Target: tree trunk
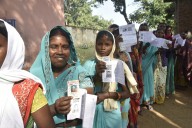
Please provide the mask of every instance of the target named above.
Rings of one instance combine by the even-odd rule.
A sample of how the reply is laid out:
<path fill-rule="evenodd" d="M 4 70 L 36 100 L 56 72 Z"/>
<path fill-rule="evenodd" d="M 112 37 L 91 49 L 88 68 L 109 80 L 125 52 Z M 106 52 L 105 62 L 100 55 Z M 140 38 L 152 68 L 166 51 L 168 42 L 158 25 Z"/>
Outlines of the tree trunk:
<path fill-rule="evenodd" d="M 127 24 L 131 24 L 131 21 L 128 19 L 126 11 L 126 4 L 125 0 L 123 2 L 123 10 L 119 12 L 124 16 L 124 18 L 127 23 Z"/>

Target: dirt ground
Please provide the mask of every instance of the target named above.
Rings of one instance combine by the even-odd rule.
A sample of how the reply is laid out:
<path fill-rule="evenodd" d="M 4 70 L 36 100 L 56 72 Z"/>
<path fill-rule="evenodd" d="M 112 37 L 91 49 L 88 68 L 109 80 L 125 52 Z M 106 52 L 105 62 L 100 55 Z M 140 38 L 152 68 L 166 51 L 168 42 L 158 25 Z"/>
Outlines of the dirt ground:
<path fill-rule="evenodd" d="M 166 98 L 164 104 L 154 104 L 153 106 L 153 110 L 150 111 L 144 108 L 142 110 L 142 115 L 139 115 L 138 120 L 138 128 L 192 128 L 192 88 L 190 87 L 186 88 L 188 89 L 176 89 L 176 93 L 168 98 Z"/>

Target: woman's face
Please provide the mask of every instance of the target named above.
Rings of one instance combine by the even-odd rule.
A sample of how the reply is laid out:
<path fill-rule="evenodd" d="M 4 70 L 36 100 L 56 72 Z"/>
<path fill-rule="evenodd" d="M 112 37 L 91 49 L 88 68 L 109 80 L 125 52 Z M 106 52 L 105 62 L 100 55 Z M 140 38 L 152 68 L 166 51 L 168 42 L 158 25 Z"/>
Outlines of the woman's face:
<path fill-rule="evenodd" d="M 160 38 L 164 38 L 164 31 L 163 30 L 159 30 L 156 32 L 156 36 Z"/>
<path fill-rule="evenodd" d="M 139 28 L 139 31 L 149 31 L 149 30 L 148 26 L 141 25 Z"/>
<path fill-rule="evenodd" d="M 54 69 L 65 69 L 66 66 L 70 55 L 70 46 L 68 41 L 67 38 L 61 35 L 55 35 L 50 38 L 49 50 L 49 54 L 53 70 Z"/>
<path fill-rule="evenodd" d="M 1 67 L 3 63 L 7 53 L 7 41 L 6 37 L 4 37 L 1 33 L 0 36 L 0 67 Z"/>
<path fill-rule="evenodd" d="M 168 27 L 170 28 L 167 28 L 166 33 L 167 31 L 167 35 L 171 35 L 172 33 L 172 28 Z"/>
<path fill-rule="evenodd" d="M 111 51 L 113 46 L 113 42 L 110 40 L 109 40 L 108 36 L 104 35 L 96 42 L 96 53 L 97 51 L 98 55 L 103 56 L 108 56 L 109 55 Z"/>

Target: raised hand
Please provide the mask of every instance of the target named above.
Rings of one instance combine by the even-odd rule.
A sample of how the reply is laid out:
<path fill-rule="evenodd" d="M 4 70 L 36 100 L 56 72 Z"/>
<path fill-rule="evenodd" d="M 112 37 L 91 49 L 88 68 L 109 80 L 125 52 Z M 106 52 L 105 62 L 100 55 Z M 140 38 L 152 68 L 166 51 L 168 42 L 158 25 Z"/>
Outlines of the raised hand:
<path fill-rule="evenodd" d="M 66 96 L 68 97 L 62 97 L 56 100 L 54 106 L 56 114 L 61 114 L 65 115 L 69 113 L 70 112 L 71 104 L 70 104 L 72 97 L 70 96 Z"/>
<path fill-rule="evenodd" d="M 96 72 L 97 75 L 101 76 L 101 74 L 105 71 L 106 67 L 106 63 L 102 61 L 98 61 L 96 64 L 95 68 Z"/>

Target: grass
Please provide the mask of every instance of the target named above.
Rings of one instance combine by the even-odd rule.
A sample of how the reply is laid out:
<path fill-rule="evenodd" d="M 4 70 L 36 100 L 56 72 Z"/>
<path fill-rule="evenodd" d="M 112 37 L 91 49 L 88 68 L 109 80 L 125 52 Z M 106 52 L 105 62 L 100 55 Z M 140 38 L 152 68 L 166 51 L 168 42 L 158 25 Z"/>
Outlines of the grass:
<path fill-rule="evenodd" d="M 85 61 L 91 59 L 93 59 L 95 56 L 95 48 L 96 47 L 92 46 L 87 48 L 75 47 L 77 54 L 77 55 L 80 60 L 81 64 L 84 64 Z"/>

